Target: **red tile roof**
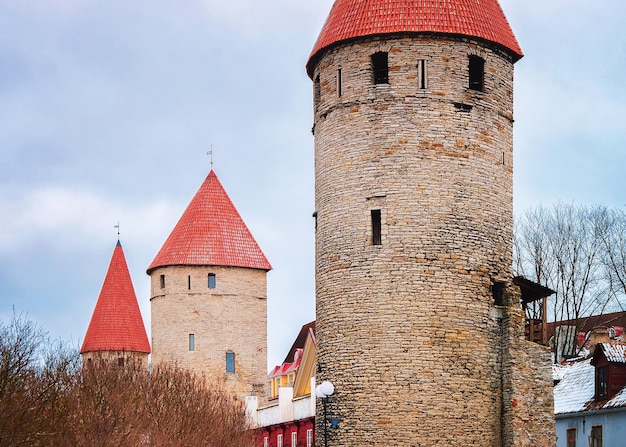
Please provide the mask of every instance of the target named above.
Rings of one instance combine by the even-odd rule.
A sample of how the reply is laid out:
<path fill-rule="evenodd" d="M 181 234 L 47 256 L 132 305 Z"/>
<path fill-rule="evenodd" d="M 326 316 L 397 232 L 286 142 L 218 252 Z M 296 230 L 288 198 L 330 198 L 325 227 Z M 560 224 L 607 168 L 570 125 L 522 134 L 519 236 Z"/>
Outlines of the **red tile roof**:
<path fill-rule="evenodd" d="M 181 217 L 170 235 L 147 270 L 148 275 L 157 267 L 180 265 L 201 265 L 241 267 L 264 270 L 268 271 L 272 268 L 227 194 L 213 170 L 211 171 Z"/>
<path fill-rule="evenodd" d="M 440 33 L 469 36 L 483 39 L 500 45 L 509 51 L 516 61 L 524 55 L 497 0 L 336 0 L 324 25 L 307 63 L 307 72 L 311 77 L 316 62 L 324 50 L 339 42 L 359 37 L 396 33 Z"/>
<path fill-rule="evenodd" d="M 113 252 L 111 261 L 80 351 L 82 353 L 98 351 L 120 351 L 150 353 L 150 346 L 123 251 L 119 240 Z"/>

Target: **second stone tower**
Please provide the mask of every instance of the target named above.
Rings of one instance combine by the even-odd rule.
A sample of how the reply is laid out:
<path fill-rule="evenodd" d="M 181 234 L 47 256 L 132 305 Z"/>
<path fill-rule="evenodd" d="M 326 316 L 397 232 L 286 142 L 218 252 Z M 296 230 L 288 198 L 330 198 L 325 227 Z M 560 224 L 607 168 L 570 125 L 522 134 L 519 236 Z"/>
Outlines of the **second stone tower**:
<path fill-rule="evenodd" d="M 318 342 L 318 382 L 330 380 L 337 391 L 328 401 L 328 410 L 341 421 L 339 429 L 331 430 L 329 445 L 356 446 L 423 446 L 456 445 L 501 446 L 504 435 L 503 383 L 507 375 L 502 366 L 502 291 L 512 277 L 513 185 L 513 65 L 523 55 L 497 0 L 336 0 L 308 61 L 307 71 L 314 84 L 316 260 L 316 302 Z M 322 439 L 323 414 L 318 413 L 318 439 Z"/>

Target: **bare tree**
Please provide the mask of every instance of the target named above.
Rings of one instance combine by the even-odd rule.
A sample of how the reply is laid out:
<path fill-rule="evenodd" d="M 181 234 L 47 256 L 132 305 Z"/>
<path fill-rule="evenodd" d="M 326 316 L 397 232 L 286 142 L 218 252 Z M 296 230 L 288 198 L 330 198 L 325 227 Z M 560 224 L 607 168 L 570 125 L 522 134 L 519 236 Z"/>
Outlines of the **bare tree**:
<path fill-rule="evenodd" d="M 605 280 L 607 281 L 610 292 L 614 298 L 614 302 L 619 310 L 625 310 L 624 301 L 626 294 L 626 213 L 621 210 L 603 209 L 599 211 L 600 218 L 604 220 L 603 230 L 600 234 L 600 239 L 602 250 L 602 260 L 605 271 Z"/>
<path fill-rule="evenodd" d="M 253 440 L 243 402 L 220 384 L 173 366 L 156 367 L 151 373 L 137 363 L 128 362 L 122 367 L 116 362 L 99 361 L 86 368 L 81 368 L 78 351 L 61 343 L 50 344 L 44 331 L 21 316 L 15 316 L 7 326 L 0 322 L 0 446 L 50 446 L 54 447 L 95 446 L 176 446 L 197 447 L 251 446 Z"/>
<path fill-rule="evenodd" d="M 10 323 L 5 325 L 0 321 L 0 445 L 21 446 L 33 446 L 56 445 L 56 440 L 63 438 L 67 429 L 65 425 L 65 416 L 68 410 L 68 394 L 73 387 L 75 375 L 78 370 L 79 358 L 76 350 L 67 348 L 63 343 L 50 343 L 44 331 L 21 315 L 14 315 Z"/>
<path fill-rule="evenodd" d="M 611 303 L 610 283 L 606 281 L 605 267 L 602 261 L 605 257 L 601 243 L 602 235 L 610 234 L 612 230 L 605 216 L 606 209 L 602 207 L 589 208 L 560 203 L 551 208 L 537 207 L 526 212 L 516 223 L 515 241 L 514 245 L 516 273 L 556 290 L 556 294 L 549 298 L 549 317 L 554 321 L 569 321 L 568 328 L 556 329 L 553 341 L 557 353 L 556 360 L 562 355 L 576 355 L 576 344 L 572 342 L 584 318 L 594 314 L 602 313 Z"/>

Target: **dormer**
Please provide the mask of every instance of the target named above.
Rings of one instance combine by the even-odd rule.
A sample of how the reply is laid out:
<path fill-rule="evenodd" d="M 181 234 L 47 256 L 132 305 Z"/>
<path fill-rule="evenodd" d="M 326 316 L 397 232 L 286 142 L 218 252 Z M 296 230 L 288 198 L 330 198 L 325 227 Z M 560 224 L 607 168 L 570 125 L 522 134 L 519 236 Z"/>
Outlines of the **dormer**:
<path fill-rule="evenodd" d="M 626 386 L 626 344 L 618 343 L 598 343 L 595 349 L 591 363 L 595 369 L 595 391 L 594 398 L 596 402 L 606 401 L 612 398 Z"/>

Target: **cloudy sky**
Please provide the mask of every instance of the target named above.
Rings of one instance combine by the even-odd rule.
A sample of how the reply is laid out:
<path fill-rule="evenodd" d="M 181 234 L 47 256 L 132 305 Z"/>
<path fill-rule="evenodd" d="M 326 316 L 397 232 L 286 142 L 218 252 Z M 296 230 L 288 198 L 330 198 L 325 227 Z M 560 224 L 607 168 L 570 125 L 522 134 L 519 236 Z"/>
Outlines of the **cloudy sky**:
<path fill-rule="evenodd" d="M 301 326 L 314 319 L 313 175 L 312 88 L 303 68 L 333 0 L 238 0 L 229 2 L 214 0 L 0 0 L 0 321 L 8 321 L 14 309 L 40 324 L 50 335 L 78 346 L 82 341 L 117 239 L 117 224 L 146 325 L 149 331 L 149 280 L 146 269 L 211 168 L 207 152 L 213 145 L 215 171 L 274 268 L 268 275 L 269 367 L 281 361 Z M 516 64 L 515 143 L 515 209 L 517 214 L 532 206 L 560 201 L 625 207 L 626 125 L 626 3 L 622 0 L 500 0 L 526 56 Z"/>

